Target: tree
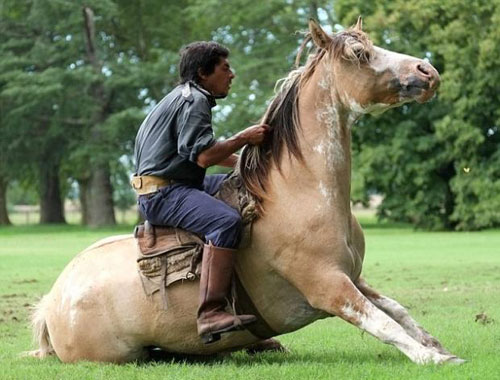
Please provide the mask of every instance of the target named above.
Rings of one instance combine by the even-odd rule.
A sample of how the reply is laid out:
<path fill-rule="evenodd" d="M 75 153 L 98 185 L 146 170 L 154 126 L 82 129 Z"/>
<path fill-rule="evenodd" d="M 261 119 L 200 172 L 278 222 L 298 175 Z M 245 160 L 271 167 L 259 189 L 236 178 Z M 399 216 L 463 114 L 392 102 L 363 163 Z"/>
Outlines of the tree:
<path fill-rule="evenodd" d="M 48 1 L 43 3 L 31 1 L 21 2 L 3 0 L 1 9 L 3 17 L 1 27 L 6 40 L 4 60 L 7 69 L 2 74 L 3 85 L 1 95 L 4 102 L 8 104 L 5 119 L 18 147 L 30 155 L 23 160 L 24 167 L 37 166 L 42 210 L 42 222 L 62 222 L 62 200 L 60 175 L 64 175 L 78 180 L 81 186 L 84 221 L 93 225 L 113 224 L 114 218 L 109 163 L 117 161 L 120 156 L 131 153 L 135 131 L 144 116 L 143 107 L 152 102 L 147 93 L 159 93 L 158 88 L 163 86 L 172 63 L 164 60 L 165 55 L 157 39 L 167 39 L 165 32 L 157 33 L 147 55 L 152 62 L 142 62 L 137 49 L 131 48 L 129 27 L 120 23 L 120 14 L 129 12 L 124 2 L 102 1 L 87 2 L 85 6 L 71 2 Z M 179 2 L 165 4 L 156 21 L 164 19 L 170 8 L 178 9 Z M 133 4 L 146 9 L 143 1 L 137 0 Z M 153 7 L 148 14 L 153 15 L 158 8 Z M 132 18 L 123 17 L 128 23 Z"/>
<path fill-rule="evenodd" d="M 86 222 L 92 225 L 98 225 L 114 223 L 114 218 L 110 163 L 118 161 L 122 155 L 131 155 L 136 131 L 144 116 L 143 108 L 150 106 L 160 99 L 166 88 L 165 83 L 174 83 L 173 61 L 169 46 L 177 40 L 172 35 L 179 35 L 178 31 L 183 29 L 181 19 L 174 19 L 166 25 L 165 21 L 172 13 L 181 12 L 183 4 L 178 1 L 147 3 L 140 0 L 130 2 L 121 1 L 113 2 L 94 2 L 83 7 L 85 54 L 84 60 L 91 69 L 91 85 L 88 89 L 89 103 L 93 104 L 93 111 L 81 145 L 74 150 L 73 159 L 77 161 L 80 167 L 88 165 L 77 176 L 81 189 L 80 193 Z M 93 15 L 99 15 L 99 19 Z"/>
<path fill-rule="evenodd" d="M 66 141 L 60 130 L 60 125 L 51 117 L 58 111 L 54 99 L 59 99 L 63 81 L 55 81 L 61 71 L 53 66 L 64 61 L 56 46 L 51 46 L 50 42 L 54 35 L 53 30 L 43 33 L 39 23 L 43 11 L 30 3 L 20 3 L 6 0 L 2 5 L 2 21 L 0 26 L 4 41 L 1 65 L 3 69 L 1 79 L 3 83 L 1 95 L 2 107 L 5 112 L 2 119 L 3 136 L 8 136 L 9 145 L 7 167 L 15 166 L 16 170 L 28 177 L 32 172 L 33 165 L 37 168 L 36 180 L 39 184 L 39 191 L 41 202 L 41 223 L 63 223 L 64 219 L 59 177 L 59 169 Z"/>

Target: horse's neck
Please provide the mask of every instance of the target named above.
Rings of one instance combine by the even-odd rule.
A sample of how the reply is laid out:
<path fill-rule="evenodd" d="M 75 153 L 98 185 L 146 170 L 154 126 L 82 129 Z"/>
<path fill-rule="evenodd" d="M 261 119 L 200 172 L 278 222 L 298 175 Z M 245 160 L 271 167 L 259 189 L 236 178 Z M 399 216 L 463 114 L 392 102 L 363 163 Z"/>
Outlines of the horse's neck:
<path fill-rule="evenodd" d="M 332 78 L 328 76 L 323 64 L 319 64 L 312 76 L 300 91 L 299 104 L 299 113 L 301 126 L 300 139 L 300 147 L 304 157 L 305 163 L 293 162 L 291 169 L 295 175 L 293 177 L 295 181 L 304 181 L 305 187 L 309 187 L 314 193 L 317 201 L 314 207 L 329 214 L 350 229 L 350 214 L 351 150 L 351 133 L 350 128 L 354 121 L 352 113 L 342 105 L 335 89 Z M 285 155 L 284 160 L 288 160 Z"/>

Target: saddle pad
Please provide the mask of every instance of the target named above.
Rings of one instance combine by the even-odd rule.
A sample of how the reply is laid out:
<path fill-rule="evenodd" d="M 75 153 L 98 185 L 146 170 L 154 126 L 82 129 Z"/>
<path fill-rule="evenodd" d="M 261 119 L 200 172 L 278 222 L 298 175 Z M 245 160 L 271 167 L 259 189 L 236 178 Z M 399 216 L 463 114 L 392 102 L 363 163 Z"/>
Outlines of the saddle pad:
<path fill-rule="evenodd" d="M 183 280 L 194 280 L 200 276 L 201 270 L 201 259 L 204 241 L 196 235 L 180 229 L 161 226 L 153 226 L 146 221 L 143 225 L 138 225 L 135 230 L 134 235 L 136 239 L 138 250 L 138 269 L 144 290 L 147 296 L 152 296 L 157 290 L 161 292 L 163 300 L 163 306 L 166 310 L 166 299 L 165 288 L 175 282 Z"/>

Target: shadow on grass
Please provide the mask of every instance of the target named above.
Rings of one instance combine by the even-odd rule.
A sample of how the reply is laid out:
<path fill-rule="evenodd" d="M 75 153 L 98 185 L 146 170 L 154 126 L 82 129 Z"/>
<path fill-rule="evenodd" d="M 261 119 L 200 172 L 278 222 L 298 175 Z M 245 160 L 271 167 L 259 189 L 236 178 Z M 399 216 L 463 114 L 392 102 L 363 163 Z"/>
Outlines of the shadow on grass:
<path fill-rule="evenodd" d="M 330 365 L 334 363 L 353 364 L 369 363 L 385 365 L 399 363 L 404 363 L 409 360 L 398 353 L 385 353 L 373 354 L 373 352 L 340 352 L 333 350 L 329 350 L 321 349 L 316 352 L 300 353 L 289 352 L 285 353 L 269 352 L 265 352 L 253 354 L 248 354 L 243 350 L 234 352 L 222 353 L 211 355 L 190 355 L 169 353 L 157 348 L 153 348 L 149 350 L 150 358 L 137 364 L 141 365 L 158 364 L 177 365 L 201 365 L 205 366 L 230 365 L 241 367 L 252 365 L 275 365 L 298 364 L 305 365 L 314 363 L 317 364 Z"/>

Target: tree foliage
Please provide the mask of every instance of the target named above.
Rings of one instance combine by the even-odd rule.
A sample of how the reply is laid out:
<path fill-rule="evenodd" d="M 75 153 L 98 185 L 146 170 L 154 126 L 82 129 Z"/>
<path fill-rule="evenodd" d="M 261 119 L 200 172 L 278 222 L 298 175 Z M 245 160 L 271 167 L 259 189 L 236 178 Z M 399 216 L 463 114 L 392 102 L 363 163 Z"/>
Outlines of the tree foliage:
<path fill-rule="evenodd" d="M 360 0 L 271 0 L 259 3 L 242 0 L 221 3 L 215 0 L 58 0 L 34 1 L 0 0 L 0 155 L 0 177 L 37 188 L 42 200 L 44 186 L 59 187 L 62 199 L 73 181 L 79 181 L 81 204 L 100 204 L 91 197 L 115 188 L 113 197 L 108 193 L 103 201 L 124 207 L 132 198 L 124 177 L 131 160 L 135 134 L 144 116 L 177 82 L 178 50 L 194 40 L 215 40 L 229 46 L 236 76 L 230 96 L 214 109 L 214 123 L 217 136 L 228 136 L 261 118 L 277 80 L 291 71 L 294 57 L 310 17 L 317 18 L 331 32 L 353 24 L 359 15 L 363 15 L 365 28 L 377 45 L 429 60 L 441 73 L 442 85 L 437 97 L 430 104 L 405 106 L 378 117 L 363 118 L 353 129 L 354 172 L 353 177 L 353 200 L 366 202 L 372 193 L 383 194 L 383 202 L 378 211 L 381 217 L 431 229 L 476 229 L 500 225 L 499 86 L 500 0 L 374 0 L 369 2 Z"/>

